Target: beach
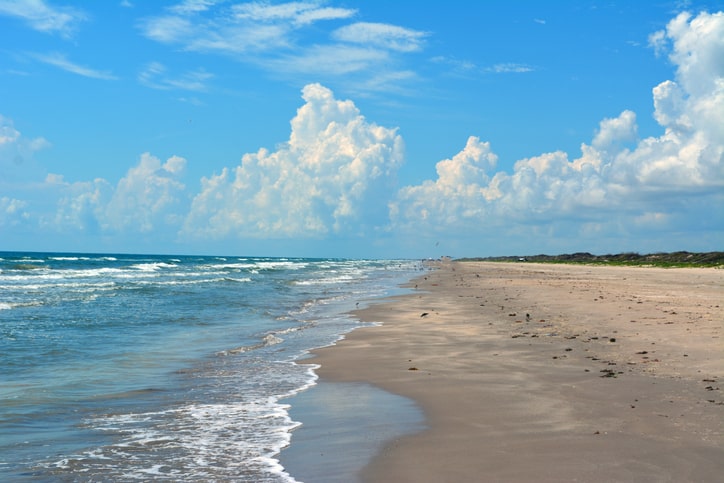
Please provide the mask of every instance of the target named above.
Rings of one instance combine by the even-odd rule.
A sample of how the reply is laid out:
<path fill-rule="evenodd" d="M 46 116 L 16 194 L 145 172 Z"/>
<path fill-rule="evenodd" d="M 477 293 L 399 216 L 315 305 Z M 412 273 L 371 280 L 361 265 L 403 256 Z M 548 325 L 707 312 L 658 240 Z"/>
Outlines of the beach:
<path fill-rule="evenodd" d="M 425 416 L 425 429 L 387 442 L 360 474 L 360 480 L 374 482 L 553 481 L 721 481 L 724 470 L 724 270 L 711 268 L 662 268 L 440 261 L 408 285 L 411 292 L 354 312 L 355 317 L 382 325 L 357 329 L 334 346 L 313 351 L 321 384 L 367 384 L 414 401 Z"/>

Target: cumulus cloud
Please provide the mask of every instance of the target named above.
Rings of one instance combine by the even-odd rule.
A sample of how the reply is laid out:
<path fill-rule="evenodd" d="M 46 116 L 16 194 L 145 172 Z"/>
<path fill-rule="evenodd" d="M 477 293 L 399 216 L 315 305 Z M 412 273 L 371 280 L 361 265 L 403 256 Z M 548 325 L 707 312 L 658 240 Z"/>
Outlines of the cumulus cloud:
<path fill-rule="evenodd" d="M 6 117 L 0 115 L 0 186 L 5 182 L 15 181 L 24 179 L 36 172 L 37 168 L 33 162 L 33 155 L 36 152 L 51 145 L 48 141 L 41 137 L 31 139 L 24 136 L 16 129 L 13 121 Z"/>
<path fill-rule="evenodd" d="M 114 186 L 104 179 L 67 183 L 61 175 L 50 174 L 46 179 L 46 186 L 60 192 L 56 215 L 49 223 L 62 230 L 78 230 L 110 234 L 118 232 L 129 233 L 147 233 L 164 228 L 179 228 L 184 212 L 187 208 L 185 186 L 180 180 L 185 169 L 186 159 L 174 155 L 164 162 L 149 153 L 144 153 L 136 166 L 130 168 L 124 177 Z"/>
<path fill-rule="evenodd" d="M 368 122 L 350 100 L 338 101 L 330 90 L 318 84 L 310 84 L 303 89 L 304 104 L 292 120 L 290 139 L 272 152 L 265 149 L 244 155 L 239 166 L 203 179 L 201 191 L 194 199 L 183 230 L 186 235 L 216 238 L 231 236 L 254 238 L 317 237 L 333 234 L 353 236 L 367 234 L 386 216 L 386 201 L 394 185 L 395 176 L 403 157 L 403 143 L 397 132 Z"/>
<path fill-rule="evenodd" d="M 25 201 L 5 196 L 0 197 L 0 227 L 5 226 L 14 226 L 25 220 L 30 216 L 26 210 L 27 204 Z"/>
<path fill-rule="evenodd" d="M 181 216 L 178 211 L 182 206 L 182 198 L 186 186 L 178 180 L 185 170 L 186 160 L 177 156 L 173 156 L 162 163 L 160 159 L 145 152 L 141 157 L 139 164 L 128 171 L 125 177 L 120 180 L 105 210 L 105 223 L 112 229 L 149 232 L 159 223 L 163 225 L 177 225 Z"/>
<path fill-rule="evenodd" d="M 707 204 L 720 205 L 724 200 L 724 62 L 724 14 L 681 14 L 671 21 L 665 30 L 651 37 L 658 50 L 669 45 L 669 57 L 676 66 L 676 81 L 664 81 L 653 89 L 654 116 L 663 129 L 663 135 L 641 139 L 637 136 L 636 114 L 630 111 L 602 121 L 590 144 L 582 144 L 580 157 L 571 160 L 565 152 L 548 153 L 518 161 L 511 172 L 492 172 L 494 155 L 488 144 L 471 137 L 462 151 L 452 158 L 437 163 L 437 180 L 402 188 L 391 204 L 391 216 L 396 227 L 410 230 L 425 227 L 428 231 L 442 233 L 453 228 L 480 233 L 493 226 L 504 227 L 527 225 L 542 226 L 576 220 L 581 234 L 598 234 L 609 229 L 624 231 L 636 226 L 671 226 L 682 221 L 687 210 L 705 209 Z"/>

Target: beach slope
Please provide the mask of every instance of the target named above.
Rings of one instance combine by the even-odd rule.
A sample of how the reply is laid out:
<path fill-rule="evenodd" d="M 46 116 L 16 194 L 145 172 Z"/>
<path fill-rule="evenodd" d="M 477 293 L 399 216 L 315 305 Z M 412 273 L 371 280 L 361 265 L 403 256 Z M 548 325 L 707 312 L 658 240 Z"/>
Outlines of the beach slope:
<path fill-rule="evenodd" d="M 425 413 L 429 429 L 390 442 L 363 472 L 363 480 L 376 482 L 545 481 L 720 481 L 724 472 L 724 306 L 724 269 L 676 269 L 586 266 L 523 263 L 443 262 L 410 284 L 414 292 L 355 312 L 363 320 L 383 325 L 356 330 L 335 346 L 315 351 L 321 380 L 369 383 L 416 401 Z"/>

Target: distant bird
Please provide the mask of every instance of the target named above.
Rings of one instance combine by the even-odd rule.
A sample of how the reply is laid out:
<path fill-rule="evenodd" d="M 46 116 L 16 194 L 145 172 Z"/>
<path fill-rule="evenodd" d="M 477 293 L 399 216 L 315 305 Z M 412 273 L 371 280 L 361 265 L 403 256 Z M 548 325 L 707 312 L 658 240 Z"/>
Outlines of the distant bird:
<path fill-rule="evenodd" d="M 430 314 L 427 312 L 425 312 L 420 315 L 421 319 L 423 317 L 425 317 Z"/>
<path fill-rule="evenodd" d="M 526 320 L 529 321 L 530 321 L 530 314 L 526 313 Z"/>

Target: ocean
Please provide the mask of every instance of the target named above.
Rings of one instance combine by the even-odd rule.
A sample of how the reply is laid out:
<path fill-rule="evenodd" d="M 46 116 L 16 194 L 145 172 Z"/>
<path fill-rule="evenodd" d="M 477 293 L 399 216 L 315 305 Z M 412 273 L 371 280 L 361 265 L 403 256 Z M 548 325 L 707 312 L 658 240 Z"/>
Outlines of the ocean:
<path fill-rule="evenodd" d="M 331 345 L 361 323 L 346 313 L 376 298 L 403 292 L 398 287 L 422 269 L 420 262 L 404 260 L 383 261 L 369 260 L 0 252 L 0 481 L 222 481 L 297 482 L 279 463 L 278 453 L 290 443 L 300 422 L 292 420 L 286 399 L 315 385 L 314 365 L 305 359 L 311 349 Z"/>

